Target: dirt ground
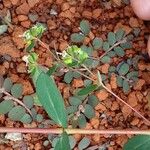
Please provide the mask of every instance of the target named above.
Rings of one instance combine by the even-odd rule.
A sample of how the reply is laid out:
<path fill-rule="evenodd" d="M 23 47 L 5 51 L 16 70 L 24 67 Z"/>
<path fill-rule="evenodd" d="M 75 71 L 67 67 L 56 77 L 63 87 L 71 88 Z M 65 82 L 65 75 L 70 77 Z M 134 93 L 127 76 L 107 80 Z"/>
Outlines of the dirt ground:
<path fill-rule="evenodd" d="M 18 36 L 37 22 L 45 23 L 49 29 L 44 34 L 42 41 L 46 42 L 53 50 L 54 44 L 58 51 L 62 51 L 70 44 L 70 34 L 79 31 L 79 24 L 81 20 L 85 19 L 90 22 L 92 30 L 91 37 L 99 37 L 106 39 L 108 32 L 123 28 L 127 33 L 131 33 L 134 28 L 139 28 L 140 32 L 139 36 L 133 39 L 133 48 L 126 50 L 126 58 L 136 56 L 136 54 L 145 56 L 146 52 L 146 43 L 149 32 L 150 26 L 149 22 L 144 22 L 136 17 L 132 9 L 129 4 L 125 4 L 124 2 L 120 3 L 120 0 L 112 0 L 110 3 L 109 0 L 0 0 L 0 15 L 5 15 L 8 9 L 10 11 L 12 19 L 11 26 L 6 33 L 0 36 L 0 57 L 6 54 L 10 55 L 11 59 L 8 61 L 0 61 L 0 75 L 8 76 L 15 82 L 22 83 L 24 87 L 24 95 L 30 94 L 34 93 L 34 89 L 28 74 L 25 64 L 22 60 L 22 58 L 25 54 L 24 50 L 25 46 L 24 41 Z M 88 129 L 149 129 L 149 127 L 134 113 L 125 105 L 118 101 L 104 90 L 96 93 L 97 98 L 101 97 L 102 103 L 98 104 L 95 109 L 96 113 L 96 117 L 90 120 L 86 127 Z M 118 88 L 113 78 L 107 86 L 111 88 L 118 95 L 129 103 L 133 107 L 141 112 L 145 117 L 150 117 L 150 111 L 148 103 L 148 96 L 150 93 L 150 60 L 145 57 L 145 60 L 141 60 L 138 65 L 139 69 L 139 80 L 130 93 L 126 95 Z M 27 144 L 23 148 L 17 147 L 18 143 L 10 142 L 6 144 L 0 144 L 0 150 L 7 150 L 18 149 L 25 150 L 28 146 L 30 150 L 45 150 L 50 149 L 43 146 L 43 141 L 47 138 L 45 135 L 29 134 L 24 134 L 24 140 L 23 144 Z M 110 136 L 98 135 L 90 136 L 91 140 L 91 145 L 104 144 L 109 142 L 108 150 L 121 150 L 124 144 L 130 136 L 124 135 Z M 66 99 L 70 96 L 70 87 L 75 88 L 82 85 L 82 79 L 74 79 L 71 85 L 65 84 L 63 80 L 57 78 L 59 88 Z M 51 67 L 53 62 L 51 55 L 41 46 L 37 46 L 35 49 L 39 56 L 39 63 L 48 67 Z M 37 127 L 38 123 L 34 122 L 30 125 L 22 124 L 18 122 L 14 122 L 5 116 L 0 115 L 0 126 L 15 127 Z M 100 69 L 104 74 L 108 73 L 107 64 L 106 64 Z M 105 112 L 106 117 L 107 116 L 111 117 L 111 121 L 105 118 L 100 118 L 101 114 Z M 75 136 L 78 142 L 81 138 L 77 133 Z M 43 112 L 42 108 L 36 107 L 39 112 Z"/>

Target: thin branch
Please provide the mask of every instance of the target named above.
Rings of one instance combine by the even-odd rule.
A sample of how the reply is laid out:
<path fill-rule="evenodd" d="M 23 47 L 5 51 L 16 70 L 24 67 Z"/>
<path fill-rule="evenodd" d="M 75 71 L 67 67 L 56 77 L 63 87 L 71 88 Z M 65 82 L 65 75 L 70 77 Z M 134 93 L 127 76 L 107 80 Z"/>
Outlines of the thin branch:
<path fill-rule="evenodd" d="M 95 75 L 88 69 L 86 65 L 82 64 L 81 66 L 87 70 L 93 77 Z"/>
<path fill-rule="evenodd" d="M 14 97 L 6 91 L 4 89 L 0 89 L 0 91 L 4 94 L 5 94 L 7 99 L 10 99 L 14 101 L 25 108 L 30 115 L 32 116 L 32 114 L 30 110 L 23 102 L 18 99 Z"/>
<path fill-rule="evenodd" d="M 99 57 L 99 60 L 105 56 L 105 54 L 106 56 L 108 52 L 109 52 L 119 45 L 126 42 L 127 40 L 125 37 L 124 39 L 116 43 L 111 47 L 103 54 Z"/>
<path fill-rule="evenodd" d="M 49 51 L 54 58 L 58 61 L 59 61 L 59 60 L 51 50 L 50 51 L 49 45 L 41 41 L 40 39 L 36 38 L 34 39 L 36 40 L 44 47 L 48 50 L 49 50 Z"/>
<path fill-rule="evenodd" d="M 103 84 L 100 85 L 115 97 L 120 101 L 123 103 L 136 113 L 148 123 L 148 125 L 150 125 L 150 121 L 146 118 L 139 112 L 131 106 L 118 96 L 109 89 Z"/>
<path fill-rule="evenodd" d="M 65 131 L 69 134 L 82 134 L 86 135 L 85 134 L 89 135 L 94 134 L 100 134 L 107 135 L 111 134 L 122 135 L 131 135 L 135 134 L 140 135 L 150 135 L 150 130 L 110 130 L 106 129 L 102 130 L 86 129 L 65 129 Z M 45 129 L 37 128 L 10 128 L 0 127 L 0 133 L 30 133 L 47 134 L 61 134 L 63 131 L 64 130 L 60 128 L 58 129 L 51 129 L 43 128 Z"/>
<path fill-rule="evenodd" d="M 150 121 L 147 119 L 139 112 L 132 107 L 122 99 L 110 90 L 102 83 L 101 85 L 102 85 L 104 89 L 105 89 L 119 100 L 126 105 L 132 110 L 136 113 L 142 118 L 150 125 Z M 107 51 L 102 55 L 101 55 L 99 59 L 101 59 L 103 57 L 110 51 L 115 47 L 121 44 L 121 43 L 125 43 L 126 42 L 126 38 L 124 38 L 124 39 L 120 41 L 115 44 Z M 92 81 L 96 81 L 90 77 L 89 77 L 83 73 L 77 70 L 75 70 L 72 68 L 70 66 L 69 69 L 77 72 L 86 78 L 91 80 Z M 50 51 L 49 46 L 45 44 L 45 43 L 38 39 L 37 39 L 44 47 L 45 45 L 45 48 L 51 52 L 53 54 L 54 58 L 60 62 L 60 60 L 58 60 L 56 56 Z M 90 73 L 93 77 L 93 73 L 86 68 L 88 67 L 82 66 Z M 69 66 L 65 65 L 62 61 L 61 63 L 66 67 L 67 67 Z"/>

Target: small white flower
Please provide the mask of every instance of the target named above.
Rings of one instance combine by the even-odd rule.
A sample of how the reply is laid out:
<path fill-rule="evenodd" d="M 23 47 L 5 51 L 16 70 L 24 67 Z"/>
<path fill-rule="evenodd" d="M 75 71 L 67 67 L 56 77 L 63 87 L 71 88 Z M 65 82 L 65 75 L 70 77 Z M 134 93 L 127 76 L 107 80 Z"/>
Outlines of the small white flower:
<path fill-rule="evenodd" d="M 50 12 L 51 15 L 57 15 L 58 13 L 53 9 L 51 9 Z"/>
<path fill-rule="evenodd" d="M 68 55 L 66 51 L 63 51 L 62 54 L 63 59 L 64 58 Z"/>
<path fill-rule="evenodd" d="M 28 60 L 29 56 L 26 55 L 22 57 L 22 59 L 26 64 L 27 67 L 29 62 Z"/>

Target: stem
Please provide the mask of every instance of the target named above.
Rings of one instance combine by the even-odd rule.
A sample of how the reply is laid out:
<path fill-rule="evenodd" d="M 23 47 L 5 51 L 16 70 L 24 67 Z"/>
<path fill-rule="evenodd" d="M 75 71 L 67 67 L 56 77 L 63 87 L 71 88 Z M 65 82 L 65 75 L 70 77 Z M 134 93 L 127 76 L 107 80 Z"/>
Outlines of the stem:
<path fill-rule="evenodd" d="M 103 84 L 100 85 L 115 97 L 120 101 L 123 103 L 136 113 L 148 123 L 148 125 L 150 125 L 150 121 L 147 119 L 139 112 L 131 106 L 118 96 L 109 89 Z"/>
<path fill-rule="evenodd" d="M 104 89 L 105 89 L 115 97 L 130 108 L 132 110 L 136 113 L 142 118 L 150 125 L 150 121 L 147 119 L 141 114 L 127 103 L 122 99 L 110 90 L 102 83 L 101 84 Z M 110 51 L 115 47 L 121 44 L 121 43 L 125 43 L 126 42 L 126 38 L 124 38 L 124 39 L 120 41 L 115 44 L 107 51 L 102 55 L 100 56 L 99 60 L 103 57 Z M 59 61 L 55 55 L 50 51 L 49 47 L 50 46 L 48 46 L 43 42 L 39 39 L 37 39 L 45 48 L 51 52 L 55 59 Z M 92 80 L 90 81 L 95 81 L 95 80 L 89 77 L 83 73 L 80 73 L 82 72 L 76 70 L 76 72 L 77 72 L 86 78 Z M 90 71 L 89 70 L 85 65 L 81 65 L 90 73 L 93 77 L 93 73 Z M 69 66 L 65 65 L 62 61 L 61 63 L 66 67 L 67 67 Z M 69 67 L 69 68 L 69 69 L 74 71 L 74 69 Z"/>
<path fill-rule="evenodd" d="M 93 77 L 94 74 L 88 69 L 86 65 L 82 64 L 82 68 L 83 66 Z"/>
<path fill-rule="evenodd" d="M 49 45 L 41 41 L 40 39 L 36 38 L 34 39 L 36 40 L 44 47 L 48 50 L 49 50 L 49 51 L 56 60 L 59 61 L 59 60 L 51 50 L 50 51 Z"/>
<path fill-rule="evenodd" d="M 124 39 L 116 43 L 111 47 L 103 54 L 97 59 L 99 60 L 105 56 L 105 54 L 106 56 L 108 52 L 109 52 L 117 46 L 121 44 L 126 42 L 126 38 L 124 38 Z"/>
<path fill-rule="evenodd" d="M 24 107 L 31 116 L 32 116 L 32 114 L 29 108 L 27 108 L 27 107 L 23 102 L 18 99 L 14 97 L 6 91 L 4 89 L 0 89 L 3 94 L 4 94 L 10 99 L 14 101 Z"/>
<path fill-rule="evenodd" d="M 150 135 L 150 130 L 106 130 L 108 129 L 103 130 L 87 129 L 65 129 L 65 131 L 69 134 L 85 134 L 89 135 L 94 134 L 102 134 L 106 135 L 106 134 L 127 135 L 131 135 L 135 134 L 142 135 Z M 61 134 L 63 131 L 64 130 L 60 128 L 58 129 L 50 129 L 44 128 L 46 129 L 36 128 L 10 128 L 0 127 L 0 133 L 30 133 L 47 134 Z"/>

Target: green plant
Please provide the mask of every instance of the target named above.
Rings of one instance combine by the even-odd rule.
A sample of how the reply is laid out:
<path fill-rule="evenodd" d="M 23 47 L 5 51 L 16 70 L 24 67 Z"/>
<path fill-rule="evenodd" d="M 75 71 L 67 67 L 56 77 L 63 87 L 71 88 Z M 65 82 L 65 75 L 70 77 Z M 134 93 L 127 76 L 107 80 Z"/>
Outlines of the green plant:
<path fill-rule="evenodd" d="M 8 78 L 4 79 L 1 75 L 0 77 L 1 82 L 0 87 L 0 92 L 1 96 L 0 97 L 2 100 L 0 104 L 0 114 L 8 114 L 8 116 L 11 120 L 16 121 L 20 121 L 24 123 L 30 123 L 32 122 L 32 113 L 30 109 L 33 107 L 33 99 L 31 95 L 25 96 L 23 96 L 23 88 L 22 84 L 13 84 L 13 83 L 10 78 Z M 19 99 L 17 98 L 22 98 L 23 100 L 23 102 Z M 29 121 L 30 119 L 30 122 Z"/>
<path fill-rule="evenodd" d="M 114 56 L 124 57 L 125 53 L 125 49 L 131 47 L 131 43 L 127 41 L 124 30 L 119 30 L 115 33 L 111 32 L 109 33 L 106 42 L 99 38 L 95 38 L 89 45 L 81 45 L 80 47 L 75 45 L 69 46 L 63 53 L 59 53 L 55 50 L 56 51 L 51 51 L 48 46 L 39 39 L 42 35 L 46 28 L 41 24 L 39 24 L 26 31 L 23 36 L 27 44 L 28 55 L 23 58 L 28 66 L 28 70 L 31 75 L 33 81 L 35 86 L 38 99 L 50 117 L 60 128 L 53 131 L 57 133 L 62 134 L 58 139 L 55 144 L 55 150 L 70 150 L 72 146 L 69 143 L 69 138 L 68 134 L 79 133 L 89 134 L 94 133 L 115 133 L 110 131 L 92 131 L 76 129 L 71 129 L 67 126 L 71 123 L 73 127 L 79 126 L 81 128 L 85 126 L 88 119 L 91 119 L 94 115 L 94 108 L 98 103 L 96 96 L 92 95 L 94 91 L 99 90 L 103 88 L 135 112 L 149 124 L 150 122 L 142 115 L 114 93 L 109 89 L 105 86 L 105 82 L 107 82 L 110 80 L 105 75 L 100 73 L 98 70 L 96 75 L 92 71 L 96 66 L 100 64 L 111 63 Z M 68 71 L 67 72 L 64 77 L 65 83 L 70 83 L 73 78 L 77 78 L 82 76 L 86 79 L 85 83 L 85 87 L 74 92 L 74 96 L 69 99 L 70 106 L 66 108 L 62 97 L 60 91 L 59 91 L 52 75 L 58 72 L 63 69 Z M 117 67 L 113 66 L 109 70 L 109 77 L 113 72 L 118 76 L 117 80 L 120 87 L 123 87 L 123 91 L 126 93 L 128 92 L 130 87 L 129 83 L 134 82 L 138 75 L 133 69 L 130 64 L 128 60 L 127 61 L 118 63 Z M 52 55 L 56 61 L 54 64 L 54 66 L 49 69 L 45 69 L 37 63 L 38 55 L 32 50 L 36 42 L 38 42 L 46 48 Z M 81 32 L 72 34 L 71 37 L 72 42 L 81 43 L 90 32 L 90 25 L 87 21 L 83 20 L 80 24 L 80 28 Z M 18 117 L 22 120 L 26 120 L 30 121 L 29 116 L 25 113 L 25 109 L 20 106 L 16 106 L 9 113 L 11 118 L 16 118 L 16 114 L 19 110 L 21 117 Z M 83 138 L 80 142 L 78 146 L 79 149 L 84 149 L 88 147 L 90 143 L 89 139 Z M 10 90 L 15 97 L 20 97 L 21 90 L 18 90 L 20 86 L 16 85 L 15 88 L 13 85 L 13 90 Z M 99 49 L 100 49 L 102 54 L 99 58 L 93 57 L 92 52 Z M 35 118 L 41 122 L 43 118 L 39 115 Z M 1 93 L 8 94 L 6 91 L 1 90 Z M 32 104 L 28 104 L 28 107 L 31 108 Z M 31 113 L 33 116 L 34 109 L 32 109 Z M 47 145 L 48 141 L 43 144 Z M 141 134 L 146 132 L 140 132 Z M 6 81 L 9 83 L 11 81 Z M 133 133 L 129 131 L 128 133 Z"/>

